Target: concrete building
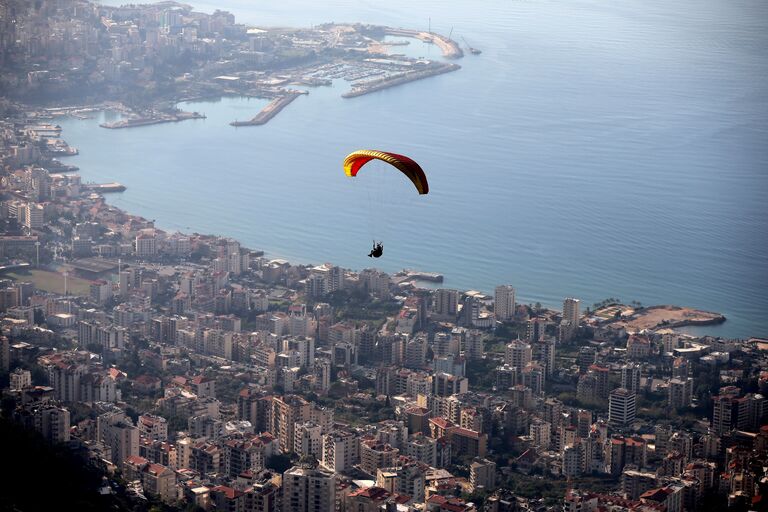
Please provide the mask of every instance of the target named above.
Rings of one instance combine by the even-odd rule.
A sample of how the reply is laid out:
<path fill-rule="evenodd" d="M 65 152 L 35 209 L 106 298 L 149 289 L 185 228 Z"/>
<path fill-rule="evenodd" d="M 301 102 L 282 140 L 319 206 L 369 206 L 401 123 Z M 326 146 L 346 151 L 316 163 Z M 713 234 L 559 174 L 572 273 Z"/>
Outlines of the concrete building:
<path fill-rule="evenodd" d="M 562 319 L 567 322 L 573 325 L 578 325 L 580 318 L 580 300 L 573 298 L 566 298 L 563 303 L 563 314 Z"/>
<path fill-rule="evenodd" d="M 148 414 L 140 415 L 137 422 L 139 433 L 141 437 L 155 441 L 166 441 L 168 438 L 168 426 L 167 421 L 164 417 Z"/>
<path fill-rule="evenodd" d="M 122 419 L 106 426 L 104 433 L 106 438 L 104 440 L 107 447 L 111 462 L 120 467 L 127 458 L 134 455 L 139 456 L 139 432 L 138 428 L 129 423 L 130 419 Z"/>
<path fill-rule="evenodd" d="M 571 339 L 577 331 L 580 319 L 580 302 L 578 299 L 570 298 L 566 298 L 563 303 L 563 314 L 559 329 L 559 337 L 561 341 L 567 341 Z"/>
<path fill-rule="evenodd" d="M 530 344 L 520 340 L 516 340 L 506 345 L 505 352 L 505 364 L 513 368 L 516 368 L 519 373 L 526 365 L 532 361 L 532 348 Z"/>
<path fill-rule="evenodd" d="M 399 449 L 393 448 L 390 444 L 381 442 L 376 439 L 371 439 L 360 442 L 360 459 L 361 457 L 360 469 L 372 476 L 375 476 L 377 468 L 381 468 L 394 466 L 399 454 Z"/>
<path fill-rule="evenodd" d="M 496 486 L 497 470 L 496 463 L 486 459 L 475 459 L 470 465 L 470 482 L 473 493 L 482 490 L 489 492 L 494 490 Z"/>
<path fill-rule="evenodd" d="M 22 368 L 18 368 L 10 373 L 10 389 L 13 391 L 19 391 L 32 385 L 31 377 L 31 372 Z"/>
<path fill-rule="evenodd" d="M 562 467 L 562 475 L 567 478 L 575 478 L 581 475 L 584 464 L 582 460 L 583 456 L 582 451 L 582 446 L 579 444 L 575 445 L 565 446 L 562 451 L 561 457 Z"/>
<path fill-rule="evenodd" d="M 97 280 L 90 284 L 90 296 L 91 301 L 97 304 L 102 305 L 110 299 L 112 298 L 112 284 L 105 280 Z"/>
<path fill-rule="evenodd" d="M 609 402 L 609 424 L 620 427 L 629 425 L 634 421 L 636 413 L 636 394 L 625 388 L 617 388 L 610 393 Z"/>
<path fill-rule="evenodd" d="M 683 407 L 688 407 L 691 405 L 693 386 L 693 379 L 689 378 L 682 379 L 678 378 L 674 378 L 669 381 L 668 388 L 668 404 L 671 408 L 675 409 Z"/>
<path fill-rule="evenodd" d="M 440 288 L 435 291 L 433 297 L 433 310 L 436 316 L 448 319 L 452 318 L 455 319 L 458 313 L 459 292 L 456 290 Z"/>
<path fill-rule="evenodd" d="M 154 234 L 140 234 L 135 238 L 136 254 L 136 258 L 153 258 L 157 253 L 156 239 Z"/>
<path fill-rule="evenodd" d="M 513 320 L 515 315 L 515 289 L 510 285 L 501 285 L 496 287 L 495 291 L 494 312 L 497 321 L 505 322 Z"/>
<path fill-rule="evenodd" d="M 323 435 L 323 446 L 322 451 L 321 464 L 324 468 L 336 473 L 346 471 L 350 469 L 360 461 L 360 445 L 358 437 L 351 432 L 339 430 Z"/>
<path fill-rule="evenodd" d="M 70 439 L 70 414 L 68 410 L 64 408 L 49 405 L 37 408 L 34 412 L 34 423 L 35 429 L 39 431 L 45 439 L 52 443 L 61 442 L 68 442 Z"/>
<path fill-rule="evenodd" d="M 310 404 L 306 400 L 299 396 L 293 395 L 286 395 L 285 397 L 273 397 L 272 420 L 272 424 L 270 432 L 277 437 L 281 451 L 285 453 L 290 452 L 293 448 L 295 440 L 295 424 L 305 422 L 310 420 Z"/>
<path fill-rule="evenodd" d="M 28 203 L 25 208 L 26 210 L 26 214 L 24 220 L 24 226 L 31 230 L 37 230 L 42 229 L 44 225 L 44 209 L 42 205 L 32 203 Z"/>
<path fill-rule="evenodd" d="M 319 461 L 322 457 L 323 440 L 322 435 L 322 430 L 321 426 L 313 422 L 308 421 L 301 423 L 297 423 L 294 428 L 295 432 L 293 451 L 301 456 L 307 455 L 311 455 Z"/>
<path fill-rule="evenodd" d="M 333 472 L 307 464 L 301 464 L 291 468 L 284 472 L 282 481 L 283 487 L 283 506 L 281 510 L 295 512 L 331 512 L 336 510 L 336 478 Z"/>
<path fill-rule="evenodd" d="M 712 430 L 717 435 L 722 435 L 731 431 L 736 425 L 733 415 L 733 404 L 735 403 L 735 399 L 729 395 L 721 395 L 713 397 L 713 405 Z"/>
<path fill-rule="evenodd" d="M 637 394 L 640 390 L 641 368 L 639 364 L 633 363 L 629 363 L 622 366 L 621 371 L 621 387 L 629 390 Z"/>

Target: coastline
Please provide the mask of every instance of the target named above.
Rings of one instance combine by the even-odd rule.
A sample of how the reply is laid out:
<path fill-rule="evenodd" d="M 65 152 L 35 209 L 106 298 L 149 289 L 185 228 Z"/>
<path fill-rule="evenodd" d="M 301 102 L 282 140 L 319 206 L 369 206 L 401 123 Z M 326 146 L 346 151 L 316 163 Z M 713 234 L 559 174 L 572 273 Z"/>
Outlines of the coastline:
<path fill-rule="evenodd" d="M 403 281 L 419 286 L 416 281 L 426 280 L 427 288 L 441 288 L 445 279 L 451 277 L 435 272 L 414 270 L 405 268 L 400 271 L 392 272 L 392 276 L 401 276 Z M 703 327 L 709 325 L 719 325 L 727 321 L 726 316 L 719 313 L 704 312 L 714 316 L 710 318 L 692 318 L 654 325 L 651 330 L 680 328 L 688 326 L 697 327 Z M 290 256 L 276 253 L 271 255 L 270 259 L 280 259 L 288 261 L 300 266 L 314 265 L 312 259 L 296 255 Z M 649 311 L 662 310 L 666 308 L 678 310 L 701 311 L 696 309 L 667 305 L 655 305 L 642 308 L 638 311 Z M 170 233 L 176 232 L 184 234 L 201 235 L 197 232 L 192 232 L 175 227 L 167 228 L 157 227 L 158 230 Z M 128 216 L 143 219 L 142 215 L 135 215 L 103 198 L 104 202 L 112 208 L 119 210 Z M 470 284 L 455 289 L 462 291 L 468 291 L 479 288 Z M 543 307 L 553 310 L 557 310 L 557 303 L 546 303 Z M 532 302 L 537 299 L 526 299 L 521 296 L 521 304 Z M 209 236 L 218 237 L 227 235 L 220 235 L 211 230 Z M 362 269 L 344 267 L 356 273 Z M 483 293 L 487 296 L 492 296 L 492 290 Z M 123 187 L 125 186 L 116 183 L 107 185 L 116 185 Z M 293 94 L 294 99 L 301 94 Z M 275 98 L 274 102 L 282 98 Z"/>
<path fill-rule="evenodd" d="M 235 127 L 256 126 L 266 124 L 299 96 L 310 92 L 273 86 L 284 83 L 301 84 L 318 87 L 332 85 L 331 78 L 313 76 L 312 66 L 303 70 L 301 66 L 297 68 L 289 68 L 271 78 L 269 74 L 265 79 L 250 81 L 238 72 L 231 76 L 221 76 L 216 78 L 228 82 L 228 86 L 221 86 L 218 91 L 200 94 L 188 90 L 169 101 L 175 105 L 187 101 L 198 101 L 232 95 L 274 98 L 252 118 L 245 121 L 234 120 L 228 124 Z M 461 69 L 457 64 L 395 56 L 388 62 L 380 58 L 388 53 L 380 50 L 393 46 L 408 45 L 408 41 L 387 42 L 382 39 L 374 42 L 365 53 L 368 57 L 359 62 L 381 60 L 383 71 L 347 76 L 346 80 L 352 82 L 350 90 L 341 94 L 341 98 L 352 98 Z M 206 119 L 204 114 L 183 111 L 171 112 L 164 111 L 158 106 L 168 103 L 167 99 L 155 101 L 155 106 L 143 111 L 138 111 L 122 103 L 107 100 L 95 105 L 47 108 L 42 110 L 50 114 L 69 115 L 78 119 L 88 119 L 90 113 L 102 108 L 114 110 L 126 117 L 117 121 L 100 123 L 100 127 L 107 129 L 121 129 L 179 122 L 192 119 Z M 438 33 L 409 29 L 378 26 L 384 35 L 416 39 L 439 47 L 444 59 L 459 59 L 465 55 L 457 41 Z M 359 61 L 343 57 L 329 65 L 333 67 L 353 66 Z M 379 74 L 385 76 L 364 81 L 360 77 L 370 77 Z M 247 83 L 247 86 L 229 87 L 229 83 Z M 329 64 L 320 63 L 317 69 L 322 69 Z M 309 74 L 303 74 L 309 68 Z"/>
<path fill-rule="evenodd" d="M 621 318 L 607 323 L 611 325 L 637 331 L 648 330 L 670 329 L 694 326 L 718 325 L 726 322 L 727 318 L 723 314 L 719 313 L 674 305 L 657 305 L 635 308 L 631 306 L 617 304 L 595 311 L 596 316 L 621 314 Z"/>

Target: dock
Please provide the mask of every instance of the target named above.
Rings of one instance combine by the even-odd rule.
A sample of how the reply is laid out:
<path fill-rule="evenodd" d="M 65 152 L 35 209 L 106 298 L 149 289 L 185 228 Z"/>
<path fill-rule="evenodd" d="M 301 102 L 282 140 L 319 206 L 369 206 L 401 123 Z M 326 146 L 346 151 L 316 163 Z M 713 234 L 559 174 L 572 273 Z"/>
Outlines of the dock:
<path fill-rule="evenodd" d="M 442 283 L 444 280 L 444 276 L 438 273 L 430 272 L 419 271 L 410 269 L 405 269 L 393 275 L 396 277 L 403 277 L 409 280 L 427 281 L 431 282 Z"/>
<path fill-rule="evenodd" d="M 457 59 L 463 57 L 463 51 L 457 42 L 449 38 L 433 32 L 427 32 L 415 30 L 385 27 L 384 32 L 388 35 L 416 38 L 428 43 L 432 43 L 438 46 L 442 53 L 443 57 L 453 59 Z"/>
<path fill-rule="evenodd" d="M 461 68 L 458 64 L 443 64 L 436 66 L 427 68 L 423 70 L 404 73 L 381 79 L 371 81 L 354 86 L 349 92 L 342 94 L 342 98 L 351 98 L 374 92 L 410 82 L 457 70 Z"/>
<path fill-rule="evenodd" d="M 98 126 L 109 129 L 119 129 L 144 126 L 167 123 L 178 122 L 190 119 L 206 119 L 205 115 L 194 112 L 182 112 L 172 115 L 165 115 L 154 117 L 141 117 L 122 120 L 110 123 L 103 123 Z"/>
<path fill-rule="evenodd" d="M 259 126 L 267 123 L 294 100 L 303 94 L 310 94 L 305 91 L 289 91 L 280 95 L 271 101 L 257 114 L 249 121 L 231 121 L 230 126 Z"/>
<path fill-rule="evenodd" d="M 120 183 L 115 182 L 101 184 L 93 183 L 82 184 L 82 188 L 98 193 L 122 192 L 126 190 L 126 186 Z"/>

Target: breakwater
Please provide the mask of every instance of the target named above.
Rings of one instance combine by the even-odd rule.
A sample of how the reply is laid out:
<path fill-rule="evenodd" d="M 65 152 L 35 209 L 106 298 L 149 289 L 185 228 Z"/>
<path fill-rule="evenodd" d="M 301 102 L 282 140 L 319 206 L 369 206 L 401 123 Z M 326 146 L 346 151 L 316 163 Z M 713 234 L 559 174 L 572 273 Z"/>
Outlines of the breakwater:
<path fill-rule="evenodd" d="M 458 70 L 461 66 L 454 64 L 444 64 L 431 67 L 418 71 L 407 72 L 380 79 L 367 82 L 354 86 L 349 92 L 342 94 L 342 98 L 351 98 L 374 92 L 399 85 L 437 75 Z"/>
<path fill-rule="evenodd" d="M 206 119 L 205 115 L 194 112 L 182 112 L 174 114 L 163 114 L 127 119 L 109 123 L 103 123 L 98 126 L 109 129 L 119 129 L 144 126 L 167 123 L 173 123 L 191 119 Z"/>
<path fill-rule="evenodd" d="M 266 106 L 254 117 L 248 121 L 234 121 L 229 124 L 232 126 L 238 127 L 249 126 L 255 126 L 265 124 L 280 112 L 284 108 L 302 94 L 308 94 L 307 92 L 291 91 L 278 96 L 274 99 Z"/>
<path fill-rule="evenodd" d="M 428 43 L 436 44 L 441 49 L 442 55 L 446 58 L 457 59 L 463 57 L 463 51 L 457 42 L 449 38 L 433 32 L 426 32 L 422 31 L 388 27 L 384 29 L 387 35 L 416 38 Z"/>

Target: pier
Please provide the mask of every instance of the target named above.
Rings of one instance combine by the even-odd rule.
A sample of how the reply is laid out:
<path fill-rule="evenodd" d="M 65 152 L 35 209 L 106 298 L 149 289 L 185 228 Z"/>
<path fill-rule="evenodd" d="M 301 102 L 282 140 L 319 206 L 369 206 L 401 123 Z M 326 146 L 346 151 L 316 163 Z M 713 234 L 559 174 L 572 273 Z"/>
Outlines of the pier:
<path fill-rule="evenodd" d="M 387 27 L 384 31 L 387 35 L 416 38 L 428 43 L 432 43 L 438 46 L 445 58 L 457 59 L 463 57 L 463 52 L 458 43 L 447 37 L 431 32 L 394 28 Z"/>
<path fill-rule="evenodd" d="M 280 112 L 284 108 L 302 94 L 309 94 L 305 91 L 289 91 L 275 98 L 267 105 L 254 117 L 248 121 L 235 121 L 230 123 L 231 126 L 239 127 L 246 126 L 256 126 L 265 124 Z"/>
<path fill-rule="evenodd" d="M 115 182 L 101 184 L 93 183 L 82 184 L 82 188 L 98 193 L 121 192 L 126 191 L 126 186 L 120 183 Z"/>
<path fill-rule="evenodd" d="M 371 81 L 354 86 L 349 92 L 342 94 L 342 98 L 351 98 L 374 92 L 399 85 L 460 69 L 461 67 L 456 64 L 444 64 L 417 71 L 409 72 L 389 77 Z"/>
<path fill-rule="evenodd" d="M 141 117 L 117 121 L 110 123 L 103 123 L 98 126 L 109 129 L 118 129 L 135 127 L 152 125 L 166 123 L 179 122 L 190 119 L 206 119 L 205 115 L 194 112 L 180 112 L 180 113 L 169 115 L 161 115 L 154 117 Z"/>
<path fill-rule="evenodd" d="M 428 281 L 430 282 L 441 283 L 444 281 L 444 277 L 442 274 L 431 272 L 427 272 L 410 269 L 405 269 L 393 275 L 393 277 L 399 278 L 404 278 L 408 280 Z"/>

